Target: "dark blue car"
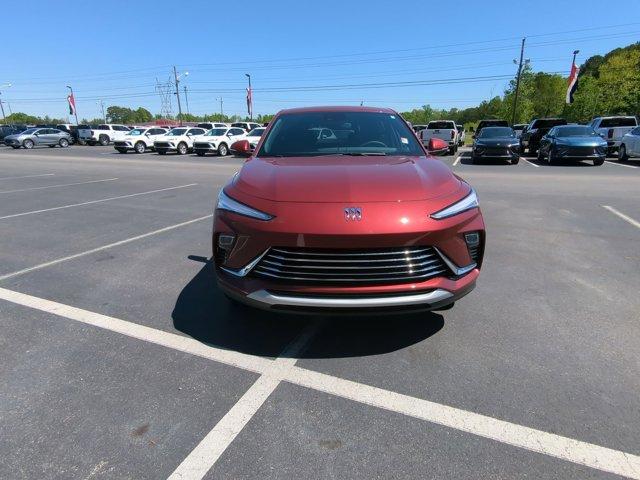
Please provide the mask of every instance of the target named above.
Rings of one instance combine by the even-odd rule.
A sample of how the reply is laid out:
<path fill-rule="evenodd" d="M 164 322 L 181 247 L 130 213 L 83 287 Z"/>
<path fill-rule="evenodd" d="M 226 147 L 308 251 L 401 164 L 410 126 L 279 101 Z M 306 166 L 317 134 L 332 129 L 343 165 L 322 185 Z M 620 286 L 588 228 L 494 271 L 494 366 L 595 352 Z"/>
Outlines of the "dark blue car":
<path fill-rule="evenodd" d="M 592 160 L 595 166 L 599 166 L 603 164 L 605 160 L 607 151 L 607 142 L 590 126 L 573 125 L 555 126 L 541 139 L 538 154 L 538 161 L 546 160 L 551 165 L 562 162 L 588 160 Z"/>

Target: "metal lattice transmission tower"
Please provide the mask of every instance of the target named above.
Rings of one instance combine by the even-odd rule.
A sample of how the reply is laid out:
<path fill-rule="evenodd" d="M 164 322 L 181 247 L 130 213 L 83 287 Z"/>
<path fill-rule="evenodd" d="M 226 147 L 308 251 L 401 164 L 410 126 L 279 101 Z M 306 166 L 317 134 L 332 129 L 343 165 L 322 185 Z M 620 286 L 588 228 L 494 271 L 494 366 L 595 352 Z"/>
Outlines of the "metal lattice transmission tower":
<path fill-rule="evenodd" d="M 156 77 L 156 86 L 155 88 L 158 93 L 160 97 L 161 103 L 160 113 L 163 118 L 171 118 L 173 114 L 172 111 L 172 104 L 171 99 L 173 95 L 173 91 L 174 85 L 170 78 L 165 82 L 160 82 Z"/>

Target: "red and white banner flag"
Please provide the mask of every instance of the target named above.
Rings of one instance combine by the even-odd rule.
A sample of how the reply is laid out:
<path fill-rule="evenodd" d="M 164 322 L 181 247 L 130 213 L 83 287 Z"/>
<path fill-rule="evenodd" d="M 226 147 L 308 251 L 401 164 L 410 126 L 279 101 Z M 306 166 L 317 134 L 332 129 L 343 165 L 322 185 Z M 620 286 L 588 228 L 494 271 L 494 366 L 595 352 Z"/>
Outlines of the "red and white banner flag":
<path fill-rule="evenodd" d="M 248 113 L 249 116 L 252 117 L 252 92 L 251 87 L 249 87 L 246 89 L 247 93 L 247 97 L 246 97 Z"/>
<path fill-rule="evenodd" d="M 72 92 L 67 98 L 69 106 L 69 113 L 70 115 L 74 115 L 76 112 L 75 100 Z"/>
<path fill-rule="evenodd" d="M 575 57 L 572 65 L 571 70 L 568 81 L 568 86 L 566 96 L 566 103 L 569 104 L 573 103 L 573 96 L 577 88 L 578 84 L 578 79 L 579 67 L 576 66 L 575 61 Z"/>

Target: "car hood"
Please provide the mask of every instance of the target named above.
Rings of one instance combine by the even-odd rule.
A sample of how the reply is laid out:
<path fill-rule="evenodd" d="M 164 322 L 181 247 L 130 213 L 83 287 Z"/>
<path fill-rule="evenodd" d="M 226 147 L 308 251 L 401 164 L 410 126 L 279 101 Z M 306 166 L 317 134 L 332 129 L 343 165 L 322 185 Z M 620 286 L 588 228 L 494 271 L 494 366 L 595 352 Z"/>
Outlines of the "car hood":
<path fill-rule="evenodd" d="M 607 142 L 601 138 L 597 137 L 590 136 L 588 137 L 564 137 L 555 139 L 556 143 L 560 145 L 590 147 L 603 146 L 607 145 Z"/>
<path fill-rule="evenodd" d="M 504 146 L 518 144 L 519 142 L 517 138 L 513 137 L 498 137 L 494 138 L 480 139 L 476 140 L 476 145 L 489 146 Z"/>
<path fill-rule="evenodd" d="M 461 184 L 446 165 L 438 160 L 425 157 L 388 156 L 380 157 L 324 156 L 320 157 L 254 158 L 247 161 L 233 182 L 233 187 L 248 195 L 272 201 L 291 202 L 355 202 L 359 203 L 372 202 L 390 202 L 424 200 L 450 194 L 459 189 Z"/>

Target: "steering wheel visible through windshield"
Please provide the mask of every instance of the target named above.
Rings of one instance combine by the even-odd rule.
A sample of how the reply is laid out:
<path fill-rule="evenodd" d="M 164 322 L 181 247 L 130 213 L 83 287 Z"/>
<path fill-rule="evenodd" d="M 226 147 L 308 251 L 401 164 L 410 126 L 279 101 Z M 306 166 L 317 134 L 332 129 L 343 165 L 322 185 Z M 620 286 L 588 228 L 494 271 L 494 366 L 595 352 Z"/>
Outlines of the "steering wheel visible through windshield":
<path fill-rule="evenodd" d="M 398 115 L 380 112 L 362 112 L 337 111 L 333 112 L 300 112 L 283 114 L 277 118 L 264 141 L 258 155 L 262 157 L 277 156 L 287 157 L 300 156 L 345 155 L 404 155 L 419 156 L 424 154 L 413 133 Z"/>

